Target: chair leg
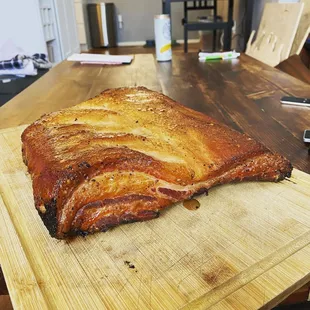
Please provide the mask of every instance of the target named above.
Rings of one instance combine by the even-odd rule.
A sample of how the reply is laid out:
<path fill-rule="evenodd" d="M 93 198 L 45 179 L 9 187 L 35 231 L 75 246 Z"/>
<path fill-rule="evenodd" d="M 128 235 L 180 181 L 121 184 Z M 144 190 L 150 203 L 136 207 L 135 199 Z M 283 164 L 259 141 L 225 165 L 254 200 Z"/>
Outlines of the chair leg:
<path fill-rule="evenodd" d="M 184 53 L 187 53 L 188 51 L 188 31 L 186 25 L 184 25 Z"/>
<path fill-rule="evenodd" d="M 217 39 L 217 30 L 214 30 L 213 33 L 213 42 L 212 51 L 215 52 L 217 47 L 216 45 Z"/>
<path fill-rule="evenodd" d="M 217 42 L 217 30 L 214 30 L 213 33 L 213 52 L 215 52 L 217 48 L 216 44 Z M 218 22 L 217 21 L 217 0 L 214 0 L 213 2 L 214 10 L 213 8 L 214 12 L 214 23 Z"/>
<path fill-rule="evenodd" d="M 186 25 L 188 21 L 188 6 L 186 1 L 185 0 L 183 5 L 184 11 L 184 21 L 183 25 L 184 29 L 184 53 L 187 53 L 188 49 L 188 31 Z"/>
<path fill-rule="evenodd" d="M 187 6 L 188 8 L 187 3 L 185 0 L 183 7 L 184 11 L 184 20 L 186 24 L 187 22 L 188 17 L 188 13 Z"/>
<path fill-rule="evenodd" d="M 224 42 L 223 47 L 224 51 L 228 51 L 230 49 L 230 45 L 229 30 L 229 25 L 225 27 L 224 32 L 224 38 L 223 42 L 224 40 L 223 44 Z"/>
<path fill-rule="evenodd" d="M 232 32 L 233 20 L 233 12 L 234 0 L 229 0 L 228 5 L 229 5 L 228 10 L 228 26 L 226 32 L 227 32 L 225 36 L 224 34 L 224 50 L 226 50 L 226 51 L 231 49 Z M 225 38 L 226 35 L 226 40 Z"/>

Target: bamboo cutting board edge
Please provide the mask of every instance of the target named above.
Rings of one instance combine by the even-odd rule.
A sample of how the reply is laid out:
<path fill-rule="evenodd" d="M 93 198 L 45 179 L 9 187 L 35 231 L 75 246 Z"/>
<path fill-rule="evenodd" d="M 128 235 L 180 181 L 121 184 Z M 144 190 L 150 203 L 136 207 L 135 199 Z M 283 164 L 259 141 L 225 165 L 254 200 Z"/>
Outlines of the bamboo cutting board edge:
<path fill-rule="evenodd" d="M 264 277 L 268 277 L 268 273 L 270 273 L 274 267 L 283 264 L 284 266 L 288 264 L 287 262 L 296 256 L 301 256 L 303 260 L 307 260 L 310 254 L 310 232 L 307 232 L 298 239 L 299 246 L 296 247 L 295 240 L 287 250 L 287 247 L 280 249 L 276 255 L 273 253 L 255 265 L 252 266 L 244 272 L 242 272 L 233 278 L 233 281 L 229 281 L 223 284 L 221 288 L 222 290 L 220 294 L 224 296 L 221 300 L 215 301 L 215 297 L 218 298 L 218 292 L 211 291 L 204 294 L 183 307 L 182 309 L 211 309 L 231 295 L 233 295 L 247 286 L 253 281 Z M 310 278 L 310 269 L 308 270 L 308 274 L 302 278 L 298 279 L 298 283 L 292 284 L 293 290 L 287 289 L 273 299 L 268 301 L 268 303 L 264 305 L 264 309 L 270 309 L 282 301 L 293 292 L 309 282 Z M 243 280 L 250 278 L 245 276 L 245 273 L 249 274 L 252 273 L 250 282 Z M 240 283 L 238 288 L 234 290 L 236 283 Z M 263 273 L 258 272 L 260 269 L 264 269 Z M 310 264 L 308 262 L 308 267 L 310 268 Z"/>
<path fill-rule="evenodd" d="M 275 262 L 272 256 L 271 260 L 265 259 L 265 270 L 262 266 L 258 266 L 263 272 L 256 269 L 256 274 L 252 275 L 252 280 L 249 282 L 245 282 L 244 273 L 239 276 L 234 277 L 235 282 L 232 285 L 230 280 L 219 286 L 221 290 L 220 294 L 212 290 L 195 299 L 184 305 L 187 308 L 204 308 L 208 307 L 221 309 L 226 307 L 225 303 L 233 296 L 246 289 L 253 282 L 265 281 L 269 277 L 268 274 L 273 272 L 279 265 L 287 265 L 290 260 L 294 260 L 295 256 L 297 261 L 301 257 L 308 257 L 303 253 L 310 254 L 310 245 L 309 247 L 310 238 L 309 231 L 299 237 L 299 244 L 289 247 L 289 249 L 283 248 L 284 255 L 279 255 Z M 14 224 L 14 218 L 10 217 L 5 206 L 6 200 L 5 196 L 9 196 L 10 187 L 5 182 L 3 174 L 0 171 L 0 177 L 2 180 L 2 187 L 0 181 L 0 198 L 1 196 L 1 190 L 4 198 L 1 208 L 0 217 L 9 223 L 2 228 L 12 232 L 15 239 L 11 254 L 22 247 L 23 239 L 18 235 L 16 226 L 18 222 Z M 279 292 L 270 298 L 267 295 L 265 309 L 269 308 L 279 302 L 295 290 L 300 287 L 310 279 L 308 266 L 299 266 L 305 276 L 297 278 L 287 287 L 285 291 Z M 9 288 L 11 296 L 16 306 L 24 296 L 18 295 L 23 293 L 11 281 Z M 43 290 L 43 297 L 39 286 L 34 275 L 34 290 L 39 292 L 37 297 L 31 296 L 32 300 L 36 299 L 44 304 L 49 304 L 48 299 L 47 301 Z M 5 256 L 0 251 L 0 259 L 4 261 L 3 267 L 5 275 L 9 274 L 11 268 L 10 263 L 10 255 Z M 310 180 L 307 174 L 299 171 L 295 169 L 295 174 L 302 179 L 307 180 L 310 186 Z M 21 131 L 25 126 L 1 130 L 0 133 L 9 133 L 17 130 Z M 29 265 L 30 274 L 32 274 L 33 267 L 27 259 L 27 251 L 22 251 Z M 9 243 L 9 241 L 4 240 L 3 244 Z M 293 287 L 292 291 L 288 287 Z M 12 278 L 8 277 L 9 281 Z M 44 306 L 39 308 L 44 309 Z M 23 299 L 21 302 L 25 302 Z M 1 205 L 1 197 L 0 200 Z"/>
<path fill-rule="evenodd" d="M 12 222 L 6 206 L 2 197 L 1 190 L 0 192 L 0 218 L 1 222 L 0 229 L 0 260 L 8 289 L 14 309 L 48 309 L 46 302 L 43 296 L 32 267 L 29 262 L 25 253 L 19 237 Z M 15 256 L 17 252 L 19 255 Z M 9 274 L 14 276 L 8 276 Z"/>

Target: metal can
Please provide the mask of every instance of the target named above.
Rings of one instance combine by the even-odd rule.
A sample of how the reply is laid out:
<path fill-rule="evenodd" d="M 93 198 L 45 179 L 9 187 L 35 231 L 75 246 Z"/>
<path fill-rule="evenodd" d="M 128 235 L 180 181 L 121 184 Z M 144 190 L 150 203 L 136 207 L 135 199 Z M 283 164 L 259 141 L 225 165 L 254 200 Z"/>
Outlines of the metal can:
<path fill-rule="evenodd" d="M 163 15 L 156 15 L 154 19 L 155 39 L 156 53 L 156 57 L 157 61 L 169 61 L 172 59 L 171 40 L 171 25 L 170 16 L 165 14 L 161 14 Z"/>

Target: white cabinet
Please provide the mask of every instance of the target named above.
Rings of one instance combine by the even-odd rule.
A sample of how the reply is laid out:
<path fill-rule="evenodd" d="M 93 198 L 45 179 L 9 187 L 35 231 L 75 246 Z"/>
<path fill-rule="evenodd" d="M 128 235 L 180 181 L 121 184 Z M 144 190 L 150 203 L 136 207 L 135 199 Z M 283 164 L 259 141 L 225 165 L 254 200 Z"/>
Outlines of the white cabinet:
<path fill-rule="evenodd" d="M 74 0 L 54 0 L 57 20 L 59 35 L 61 44 L 61 48 L 63 59 L 65 59 L 74 53 L 80 53 L 80 46 L 78 38 L 76 18 L 75 19 L 75 15 Z"/>
<path fill-rule="evenodd" d="M 50 61 L 54 63 L 58 63 L 74 53 L 80 53 L 80 46 L 78 36 L 77 24 L 75 14 L 74 0 L 39 0 L 39 4 L 41 15 L 41 21 Z"/>
<path fill-rule="evenodd" d="M 76 20 L 77 24 L 84 24 L 83 7 L 83 6 L 82 2 L 76 1 L 75 2 L 75 8 Z"/>
<path fill-rule="evenodd" d="M 84 12 L 83 7 L 85 0 L 83 3 L 83 0 L 75 0 L 75 10 L 76 20 L 78 32 L 78 36 L 79 42 L 83 50 L 88 49 L 87 44 L 86 30 L 85 23 Z"/>
<path fill-rule="evenodd" d="M 78 34 L 79 42 L 82 46 L 82 44 L 87 44 L 86 32 L 85 31 L 84 24 L 79 24 L 77 25 L 78 29 Z"/>

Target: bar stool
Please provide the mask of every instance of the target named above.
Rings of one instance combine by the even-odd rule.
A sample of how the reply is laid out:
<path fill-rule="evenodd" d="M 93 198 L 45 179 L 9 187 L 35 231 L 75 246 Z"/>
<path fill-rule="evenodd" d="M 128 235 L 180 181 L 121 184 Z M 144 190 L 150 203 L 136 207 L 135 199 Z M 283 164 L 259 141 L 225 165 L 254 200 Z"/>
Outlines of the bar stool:
<path fill-rule="evenodd" d="M 188 49 L 188 31 L 204 31 L 213 30 L 213 51 L 215 50 L 216 44 L 216 30 L 224 30 L 224 50 L 230 50 L 231 42 L 231 33 L 233 25 L 232 14 L 233 16 L 233 0 L 229 0 L 228 5 L 228 22 L 217 21 L 217 0 L 213 0 L 212 6 L 208 4 L 212 1 L 208 0 L 203 1 L 199 0 L 200 1 L 192 1 L 191 0 L 192 4 L 188 3 L 191 1 L 184 1 L 184 19 L 183 17 L 182 22 L 184 29 L 184 52 L 187 53 Z M 188 11 L 194 10 L 213 10 L 213 22 L 204 23 L 196 21 L 197 22 L 188 22 Z"/>

